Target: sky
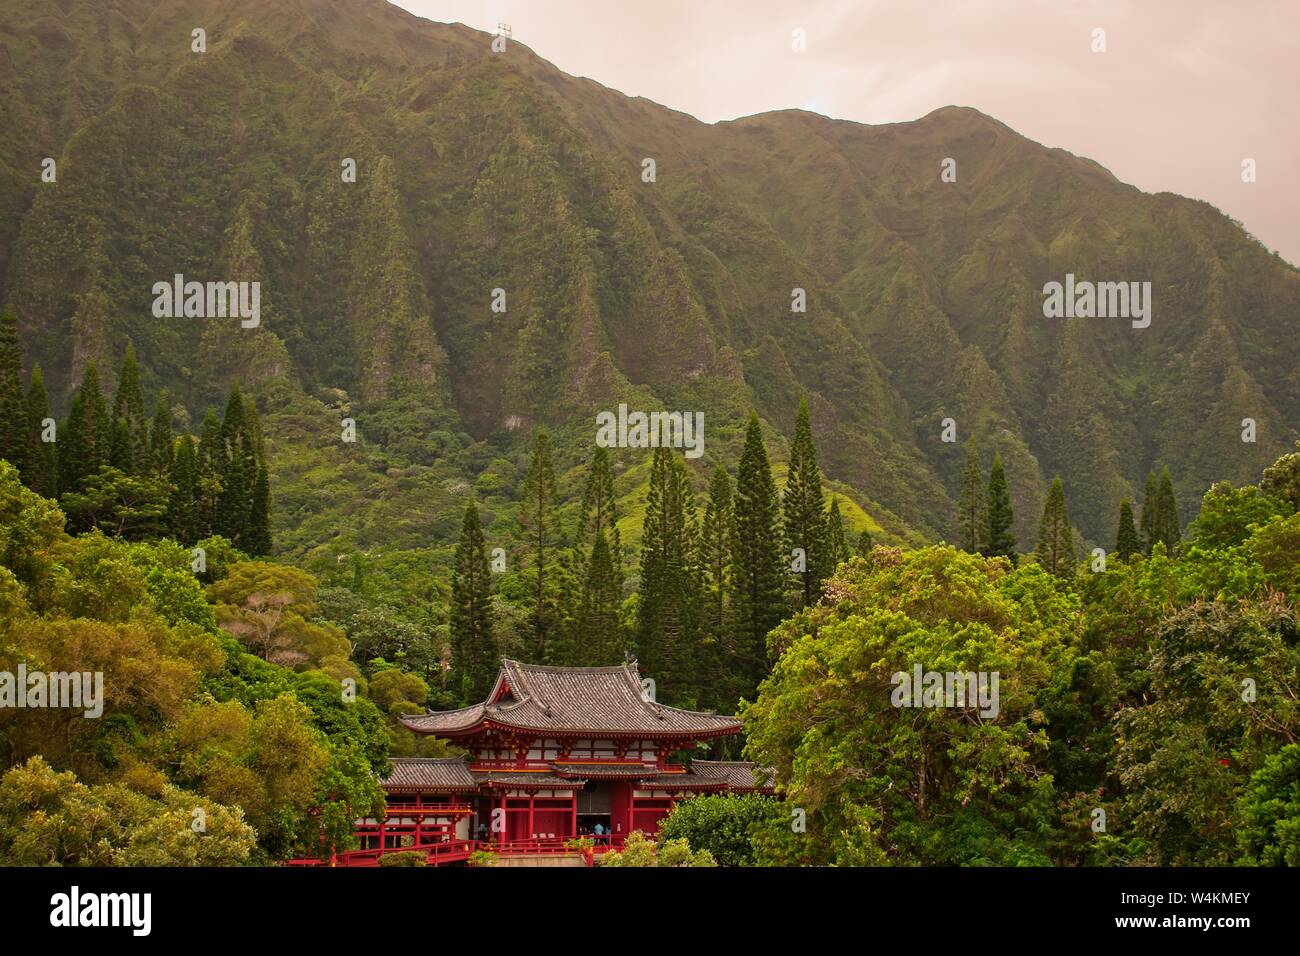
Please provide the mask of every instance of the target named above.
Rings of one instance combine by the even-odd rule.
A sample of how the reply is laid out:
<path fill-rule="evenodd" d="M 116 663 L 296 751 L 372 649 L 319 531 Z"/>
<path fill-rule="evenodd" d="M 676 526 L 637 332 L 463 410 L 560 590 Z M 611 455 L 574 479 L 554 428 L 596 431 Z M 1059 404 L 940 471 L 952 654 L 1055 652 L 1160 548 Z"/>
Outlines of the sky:
<path fill-rule="evenodd" d="M 498 23 L 509 23 L 513 37 L 565 72 L 680 110 L 709 123 L 777 109 L 802 108 L 840 119 L 874 124 L 914 120 L 944 105 L 972 106 L 1036 141 L 1096 160 L 1124 181 L 1150 192 L 1167 191 L 1209 201 L 1293 264 L 1300 262 L 1300 171 L 1286 166 L 1300 161 L 1300 1 L 1277 0 L 728 0 L 399 0 L 398 5 L 419 16 L 494 32 Z M 1243 182 L 1243 160 L 1254 160 L 1254 182 Z M 796 29 L 807 37 L 803 52 L 793 50 Z"/>

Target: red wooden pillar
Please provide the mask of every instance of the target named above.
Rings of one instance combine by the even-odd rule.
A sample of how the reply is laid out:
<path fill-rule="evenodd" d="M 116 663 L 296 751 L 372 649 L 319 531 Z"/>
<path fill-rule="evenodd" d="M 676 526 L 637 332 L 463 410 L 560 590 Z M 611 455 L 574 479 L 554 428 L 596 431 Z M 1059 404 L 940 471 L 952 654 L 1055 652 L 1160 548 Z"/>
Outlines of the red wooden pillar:
<path fill-rule="evenodd" d="M 535 791 L 529 791 L 529 797 L 528 820 L 528 828 L 529 840 L 536 837 L 534 812 L 535 808 Z"/>
<path fill-rule="evenodd" d="M 577 816 L 577 791 L 576 789 L 571 792 L 571 831 L 569 836 L 573 838 L 577 838 L 577 824 L 576 820 Z"/>

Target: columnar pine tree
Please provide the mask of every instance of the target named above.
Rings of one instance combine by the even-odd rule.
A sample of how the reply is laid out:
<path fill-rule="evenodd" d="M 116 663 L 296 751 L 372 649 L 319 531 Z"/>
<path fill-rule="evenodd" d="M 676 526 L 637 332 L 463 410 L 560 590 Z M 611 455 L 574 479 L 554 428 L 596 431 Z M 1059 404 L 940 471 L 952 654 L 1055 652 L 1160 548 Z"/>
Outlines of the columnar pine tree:
<path fill-rule="evenodd" d="M 175 454 L 171 458 L 169 474 L 170 492 L 168 507 L 169 532 L 182 544 L 191 545 L 204 537 L 205 532 L 200 523 L 200 490 L 198 461 L 193 439 L 188 435 L 183 435 L 177 443 Z"/>
<path fill-rule="evenodd" d="M 490 594 L 490 569 L 477 505 L 471 501 L 466 507 L 452 573 L 452 595 L 450 611 L 450 637 L 455 684 L 459 688 L 463 705 L 479 701 L 486 697 L 498 668 L 497 653 L 493 632 L 493 615 Z"/>
<path fill-rule="evenodd" d="M 1163 467 L 1161 473 L 1158 492 L 1154 533 L 1154 540 L 1163 542 L 1167 553 L 1172 556 L 1177 550 L 1181 541 L 1181 527 L 1170 473 L 1167 467 Z"/>
<path fill-rule="evenodd" d="M 734 550 L 735 522 L 731 482 L 725 467 L 718 465 L 711 478 L 701 537 L 700 554 L 702 574 L 703 600 L 702 631 L 719 642 L 726 631 L 732 581 L 732 555 Z"/>
<path fill-rule="evenodd" d="M 872 536 L 868 530 L 863 530 L 859 537 L 857 545 L 857 555 L 864 558 L 869 557 L 874 546 Z"/>
<path fill-rule="evenodd" d="M 1141 551 L 1141 545 L 1137 530 L 1135 526 L 1132 506 L 1130 500 L 1126 498 L 1121 502 L 1116 538 L 1115 553 L 1122 560 L 1127 561 L 1135 554 Z"/>
<path fill-rule="evenodd" d="M 21 473 L 25 471 L 28 444 L 27 413 L 21 378 L 21 352 L 18 334 L 17 319 L 12 307 L 7 306 L 0 318 L 0 458 L 9 461 Z"/>
<path fill-rule="evenodd" d="M 1015 545 L 1016 541 L 1013 531 L 1014 518 L 1009 491 L 1000 455 L 995 452 L 989 482 L 983 524 L 983 539 L 981 552 L 985 557 L 1004 556 L 1016 563 Z"/>
<path fill-rule="evenodd" d="M 1152 547 L 1157 539 L 1156 529 L 1159 506 L 1159 488 L 1157 476 L 1154 471 L 1149 471 L 1146 480 L 1142 502 L 1141 525 L 1142 550 L 1149 555 Z"/>
<path fill-rule="evenodd" d="M 222 489 L 222 477 L 227 469 L 227 459 L 220 421 L 215 410 L 208 408 L 201 427 L 198 451 L 198 481 L 197 510 L 198 536 L 202 538 L 218 532 L 217 512 Z"/>
<path fill-rule="evenodd" d="M 150 456 L 152 472 L 159 476 L 165 476 L 170 473 L 173 450 L 173 437 L 169 393 L 165 389 L 158 395 L 150 430 Z"/>
<path fill-rule="evenodd" d="M 732 586 L 732 557 L 734 549 L 735 521 L 731 481 L 725 467 L 718 465 L 711 478 L 700 538 L 699 555 L 701 578 L 701 605 L 700 640 L 697 649 L 697 663 L 701 689 L 700 706 L 719 706 L 725 696 L 722 690 L 725 671 L 724 648 L 728 643 L 729 610 Z"/>
<path fill-rule="evenodd" d="M 27 447 L 23 480 L 34 492 L 49 498 L 56 498 L 58 490 L 58 465 L 57 442 L 43 440 L 47 437 L 45 423 L 50 418 L 47 393 L 41 367 L 37 363 L 33 367 L 26 399 L 27 429 Z M 57 430 L 53 437 L 57 438 Z"/>
<path fill-rule="evenodd" d="M 555 513 L 557 490 L 551 455 L 549 434 L 543 429 L 538 432 L 533 445 L 529 469 L 523 484 L 519 518 L 530 553 L 532 605 L 529 617 L 533 640 L 531 652 L 534 662 L 541 663 L 547 660 L 547 644 L 556 623 L 553 589 L 554 551 L 561 536 Z"/>
<path fill-rule="evenodd" d="M 101 390 L 97 367 L 92 360 L 87 363 L 81 384 L 74 397 L 66 426 L 59 435 L 61 472 L 60 493 L 82 491 L 84 481 L 108 464 L 111 440 L 111 423 Z"/>
<path fill-rule="evenodd" d="M 656 680 L 661 691 L 680 703 L 693 703 L 696 684 L 693 668 L 699 606 L 696 550 L 695 504 L 685 463 L 673 450 L 661 447 L 654 449 L 643 529 L 639 597 L 636 622 L 636 646 L 642 671 Z"/>
<path fill-rule="evenodd" d="M 253 471 L 245 451 L 245 406 L 239 389 L 236 385 L 229 394 L 221 426 L 221 438 L 225 468 L 220 476 L 221 488 L 216 507 L 216 531 L 242 549 L 246 546 L 249 524 Z"/>
<path fill-rule="evenodd" d="M 626 646 L 619 613 L 621 602 L 621 588 L 616 575 L 605 531 L 598 532 L 586 565 L 587 571 L 575 624 L 576 633 L 583 639 L 578 648 L 581 658 L 571 663 L 582 666 L 610 666 L 623 662 Z"/>
<path fill-rule="evenodd" d="M 958 505 L 959 544 L 961 549 L 974 554 L 979 550 L 986 504 L 985 499 L 985 490 L 980 468 L 978 450 L 973 437 L 966 442 L 966 459 Z"/>
<path fill-rule="evenodd" d="M 757 415 L 751 414 L 738 470 L 735 501 L 735 536 L 732 563 L 733 589 L 732 593 L 733 645 L 737 671 L 742 683 L 740 694 L 750 694 L 767 672 L 767 634 L 781 621 L 783 613 L 783 582 L 786 565 L 781 542 L 777 496 Z"/>
<path fill-rule="evenodd" d="M 575 550 L 580 559 L 578 567 L 583 567 L 595 545 L 596 538 L 603 533 L 607 538 L 606 546 L 610 554 L 615 579 L 621 592 L 623 577 L 621 566 L 617 505 L 611 469 L 607 450 L 599 445 L 593 454 L 583 492 L 575 541 Z"/>
<path fill-rule="evenodd" d="M 849 557 L 849 551 L 847 543 L 845 527 L 838 503 L 838 497 L 833 496 L 825 520 L 826 536 L 825 545 L 828 558 L 828 563 L 832 572 L 838 565 Z"/>
<path fill-rule="evenodd" d="M 128 343 L 120 371 L 112 412 L 112 435 L 110 451 L 110 463 L 125 474 L 141 476 L 149 474 L 151 467 L 148 429 L 149 423 L 145 416 L 144 404 L 135 352 L 132 344 Z"/>
<path fill-rule="evenodd" d="M 1046 498 L 1038 533 L 1038 538 L 1035 556 L 1038 563 L 1050 573 L 1059 577 L 1068 577 L 1074 573 L 1075 553 L 1072 528 L 1068 520 L 1061 478 L 1057 476 L 1053 480 Z"/>
<path fill-rule="evenodd" d="M 822 583 L 833 567 L 826 546 L 826 527 L 820 470 L 811 431 L 810 418 L 806 401 L 801 400 L 796 418 L 794 439 L 791 446 L 788 476 L 783 498 L 784 528 L 787 551 L 793 554 L 796 550 L 803 552 L 805 569 L 800 578 L 800 598 L 804 607 L 818 600 Z"/>

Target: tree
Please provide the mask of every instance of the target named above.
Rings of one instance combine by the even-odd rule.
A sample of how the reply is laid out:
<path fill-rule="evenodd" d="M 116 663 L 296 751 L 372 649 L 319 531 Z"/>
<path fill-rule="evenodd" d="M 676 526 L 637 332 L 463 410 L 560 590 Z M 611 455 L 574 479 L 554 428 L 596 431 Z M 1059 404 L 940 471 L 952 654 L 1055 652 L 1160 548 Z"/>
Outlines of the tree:
<path fill-rule="evenodd" d="M 608 852 L 601 857 L 600 865 L 610 867 L 715 867 L 718 863 L 707 850 L 693 851 L 684 839 L 668 840 L 661 846 L 638 829 L 628 834 L 620 851 Z"/>
<path fill-rule="evenodd" d="M 796 417 L 794 438 L 791 447 L 787 481 L 783 496 L 784 528 L 787 548 L 792 554 L 800 550 L 804 556 L 804 570 L 800 579 L 802 607 L 816 602 L 822 583 L 833 568 L 826 542 L 827 534 L 820 471 L 811 431 L 810 418 L 806 400 L 801 400 Z"/>
<path fill-rule="evenodd" d="M 556 615 L 550 578 L 553 561 L 551 553 L 560 535 L 555 514 L 557 490 L 551 455 L 549 434 L 542 428 L 534 439 L 529 468 L 522 487 L 522 501 L 519 516 L 531 554 L 532 576 L 530 620 L 534 645 L 532 651 L 534 660 L 540 663 L 546 660 L 548 639 L 556 623 Z"/>
<path fill-rule="evenodd" d="M 218 622 L 223 629 L 239 637 L 252 653 L 272 663 L 290 667 L 318 663 L 324 659 L 347 654 L 348 644 L 340 629 L 317 618 L 315 579 L 305 571 L 264 561 L 240 561 L 231 566 L 224 577 L 207 587 L 208 598 L 215 603 Z"/>
<path fill-rule="evenodd" d="M 621 550 L 618 527 L 617 502 L 607 449 L 598 446 L 593 454 L 583 492 L 576 535 L 576 552 L 585 559 L 594 547 L 596 538 L 603 533 L 606 537 L 616 581 L 621 592 L 623 577 L 621 566 Z"/>
<path fill-rule="evenodd" d="M 711 478 L 700 543 L 700 559 L 702 574 L 703 606 L 702 630 L 716 641 L 720 640 L 726 629 L 732 581 L 732 557 L 735 546 L 735 519 L 731 481 L 725 467 L 718 465 Z"/>
<path fill-rule="evenodd" d="M 57 442 L 45 441 L 46 421 L 50 418 L 48 400 L 42 369 L 37 363 L 33 367 L 27 397 L 27 448 L 23 481 L 33 490 L 44 497 L 53 498 L 58 495 L 58 465 Z"/>
<path fill-rule="evenodd" d="M 1141 524 L 1142 545 L 1145 553 L 1149 554 L 1156 540 L 1158 540 L 1157 529 L 1159 505 L 1159 488 L 1157 476 L 1154 471 L 1149 471 L 1145 483 L 1142 503 Z"/>
<path fill-rule="evenodd" d="M 1142 550 L 1140 541 L 1134 522 L 1133 510 L 1130 500 L 1126 498 L 1121 502 L 1115 549 L 1116 555 L 1122 560 L 1127 561 L 1135 554 Z"/>
<path fill-rule="evenodd" d="M 455 556 L 452 577 L 452 598 L 449 616 L 453 667 L 464 705 L 485 699 L 498 670 L 497 654 L 493 632 L 493 615 L 490 594 L 490 569 L 477 505 L 471 500 L 466 508 Z"/>
<path fill-rule="evenodd" d="M 660 821 L 657 836 L 660 841 L 679 839 L 696 849 L 708 851 L 721 866 L 756 866 L 767 862 L 762 853 L 758 840 L 776 831 L 790 829 L 790 812 L 785 803 L 760 793 L 704 794 L 676 804 L 667 817 Z"/>
<path fill-rule="evenodd" d="M 1062 480 L 1056 475 L 1051 485 L 1045 501 L 1043 513 L 1039 528 L 1035 557 L 1039 564 L 1050 573 L 1060 577 L 1069 577 L 1074 573 L 1075 553 L 1072 528 L 1066 511 Z"/>
<path fill-rule="evenodd" d="M 1163 542 L 1168 554 L 1174 554 L 1181 541 L 1181 525 L 1169 470 L 1166 466 L 1161 473 L 1157 501 L 1153 543 L 1157 541 Z"/>
<path fill-rule="evenodd" d="M 22 388 L 21 373 L 22 362 L 16 316 L 11 306 L 7 306 L 0 316 L 0 459 L 7 460 L 22 473 L 26 469 L 27 445 L 27 410 Z"/>
<path fill-rule="evenodd" d="M 750 693 L 767 671 L 767 634 L 780 623 L 783 612 L 783 583 L 785 565 L 778 526 L 779 519 L 776 492 L 757 414 L 751 414 L 738 470 L 735 504 L 735 537 L 732 564 L 733 583 L 732 600 L 735 669 L 741 681 L 741 693 Z"/>
<path fill-rule="evenodd" d="M 581 666 L 611 666 L 622 662 L 625 649 L 625 642 L 619 615 L 621 592 L 605 533 L 601 531 L 597 535 L 586 568 L 586 579 L 583 584 L 581 600 L 576 620 L 576 633 L 580 642 L 574 649 L 578 658 L 574 663 Z"/>
<path fill-rule="evenodd" d="M 173 450 L 173 439 L 169 393 L 164 389 L 158 396 L 149 436 L 151 467 L 154 474 L 164 476 L 170 472 Z"/>
<path fill-rule="evenodd" d="M 696 539 L 695 506 L 688 475 L 682 459 L 671 448 L 659 447 L 654 450 L 643 526 L 639 597 L 636 621 L 636 646 L 642 670 L 652 675 L 677 702 L 690 703 L 697 684 L 693 667 L 699 605 L 698 575 L 695 551 Z"/>
<path fill-rule="evenodd" d="M 145 414 L 136 355 L 132 344 L 128 342 L 120 371 L 112 412 L 112 435 L 110 453 L 110 463 L 126 474 L 136 476 L 148 475 L 152 470 L 151 453 L 149 439 L 149 422 Z"/>
<path fill-rule="evenodd" d="M 1263 493 L 1287 501 L 1295 510 L 1300 511 L 1300 441 L 1297 441 L 1297 451 L 1282 456 L 1264 471 L 1258 488 Z"/>
<path fill-rule="evenodd" d="M 966 459 L 958 505 L 959 546 L 969 553 L 978 553 L 982 534 L 982 525 L 986 505 L 984 488 L 979 461 L 978 451 L 975 441 L 972 437 L 966 444 Z"/>
<path fill-rule="evenodd" d="M 102 466 L 108 465 L 111 442 L 111 424 L 101 391 L 98 371 L 94 361 L 89 361 L 86 366 L 81 384 L 74 397 L 67 422 L 61 434 L 59 459 L 63 470 L 60 481 L 60 488 L 62 492 L 78 491 L 88 476 L 97 474 Z"/>
<path fill-rule="evenodd" d="M 983 524 L 983 546 L 980 552 L 986 557 L 1003 556 L 1016 563 L 1016 540 L 1013 531 L 1014 518 L 1008 486 L 999 452 L 995 452 L 989 480 Z"/>
<path fill-rule="evenodd" d="M 207 408 L 201 428 L 198 455 L 198 476 L 197 511 L 200 537 L 217 533 L 217 511 L 222 488 L 222 477 L 227 468 L 227 457 L 221 433 L 221 421 L 213 408 Z"/>
<path fill-rule="evenodd" d="M 113 466 L 106 466 L 82 481 L 80 490 L 67 492 L 61 497 L 61 505 L 77 527 L 87 530 L 98 529 L 111 536 L 134 538 L 150 536 L 163 530 L 167 508 L 167 492 L 161 483 L 149 478 L 126 474 Z"/>
<path fill-rule="evenodd" d="M 188 435 L 183 435 L 177 443 L 175 455 L 169 457 L 171 461 L 169 472 L 170 493 L 168 504 L 168 521 L 170 533 L 182 544 L 191 545 L 204 535 L 205 529 L 201 528 L 199 476 L 197 456 L 193 439 Z"/>
<path fill-rule="evenodd" d="M 220 474 L 221 489 L 216 503 L 215 530 L 232 541 L 243 550 L 247 550 L 250 526 L 252 487 L 256 466 L 251 438 L 245 423 L 245 405 L 239 389 L 236 385 L 229 394 L 221 424 L 222 462 L 224 469 Z"/>

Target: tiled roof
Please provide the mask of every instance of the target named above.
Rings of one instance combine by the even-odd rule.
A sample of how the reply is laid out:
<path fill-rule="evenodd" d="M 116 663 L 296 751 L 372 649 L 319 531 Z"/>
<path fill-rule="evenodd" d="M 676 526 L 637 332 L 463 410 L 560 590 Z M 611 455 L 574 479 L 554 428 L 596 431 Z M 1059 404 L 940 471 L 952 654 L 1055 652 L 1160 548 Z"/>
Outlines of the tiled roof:
<path fill-rule="evenodd" d="M 557 762 L 552 765 L 556 772 L 563 776 L 584 779 L 638 779 L 642 777 L 656 775 L 657 769 L 648 768 L 641 764 L 614 764 Z"/>
<path fill-rule="evenodd" d="M 473 776 L 479 786 L 488 786 L 507 787 L 513 789 L 563 789 L 568 790 L 581 789 L 582 781 L 543 772 L 491 772 L 474 772 Z"/>
<path fill-rule="evenodd" d="M 478 789 L 478 783 L 470 772 L 466 761 L 462 758 L 392 758 L 393 771 L 380 783 L 385 790 L 416 790 L 428 792 L 472 792 Z"/>
<path fill-rule="evenodd" d="M 654 703 L 645 697 L 635 662 L 612 667 L 578 668 L 529 665 L 506 659 L 487 701 L 494 701 L 507 689 L 509 693 L 495 703 L 486 702 L 451 711 L 434 712 L 402 719 L 403 724 L 417 733 L 453 735 L 471 732 L 486 720 L 508 727 L 545 733 L 561 732 L 591 735 L 606 733 L 644 734 L 654 736 L 707 737 L 732 734 L 739 731 L 740 723 L 733 718 L 680 709 Z"/>
<path fill-rule="evenodd" d="M 726 789 L 726 781 L 709 779 L 693 773 L 669 773 L 653 775 L 639 780 L 636 784 L 636 789 L 643 790 L 647 789 L 677 791 L 706 791 Z"/>
<path fill-rule="evenodd" d="M 775 785 L 774 771 L 764 769 L 756 771 L 754 763 L 742 761 L 713 761 L 696 759 L 691 761 L 691 771 L 703 778 L 724 782 L 731 791 L 768 790 L 773 789 Z M 755 780 L 756 772 L 759 780 Z"/>

